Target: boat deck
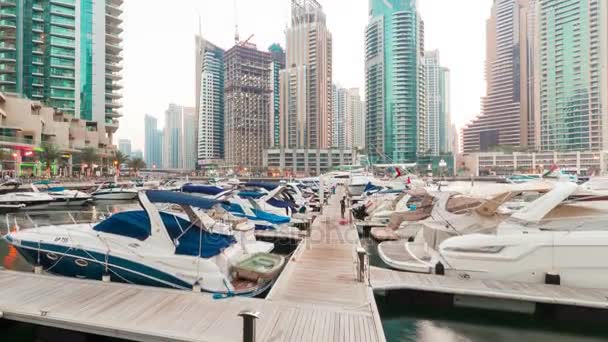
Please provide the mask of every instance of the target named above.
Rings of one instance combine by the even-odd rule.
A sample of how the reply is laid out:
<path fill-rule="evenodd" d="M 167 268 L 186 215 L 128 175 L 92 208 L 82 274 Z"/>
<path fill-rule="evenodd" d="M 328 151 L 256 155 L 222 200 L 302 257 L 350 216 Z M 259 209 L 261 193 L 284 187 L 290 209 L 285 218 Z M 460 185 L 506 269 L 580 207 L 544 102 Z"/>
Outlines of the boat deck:
<path fill-rule="evenodd" d="M 190 292 L 51 276 L 0 270 L 0 312 L 4 319 L 138 341 L 243 341 L 243 323 L 238 314 L 246 309 L 259 312 L 256 328 L 256 341 L 385 341 L 372 289 L 367 283 L 357 282 L 356 260 L 359 241 L 356 230 L 350 225 L 340 226 L 337 219 L 338 196 L 334 196 L 325 209 L 326 215 L 319 217 L 312 226 L 310 236 L 305 238 L 289 261 L 267 299 L 237 298 L 213 299 L 210 295 Z"/>
<path fill-rule="evenodd" d="M 417 291 L 476 297 L 523 302 L 573 306 L 581 308 L 602 309 L 608 309 L 608 289 L 594 289 L 574 288 L 562 286 L 496 280 L 464 280 L 456 278 L 434 275 L 403 272 L 371 267 L 371 284 L 375 291 L 413 290 Z"/>
<path fill-rule="evenodd" d="M 384 227 L 382 228 L 372 228 L 370 233 L 373 238 L 377 241 L 381 242 L 386 241 L 395 241 L 400 239 L 400 238 L 393 230 L 389 228 Z"/>

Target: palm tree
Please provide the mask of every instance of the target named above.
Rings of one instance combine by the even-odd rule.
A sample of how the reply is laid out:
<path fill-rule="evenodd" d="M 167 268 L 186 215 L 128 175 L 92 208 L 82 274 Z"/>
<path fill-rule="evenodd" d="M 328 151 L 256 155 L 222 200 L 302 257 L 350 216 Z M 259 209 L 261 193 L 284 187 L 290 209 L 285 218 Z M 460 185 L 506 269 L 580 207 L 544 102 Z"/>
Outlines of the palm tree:
<path fill-rule="evenodd" d="M 113 160 L 114 167 L 116 168 L 118 175 L 120 171 L 121 166 L 130 163 L 130 156 L 127 155 L 118 150 L 117 149 L 114 153 Z"/>
<path fill-rule="evenodd" d="M 129 163 L 130 161 L 130 156 L 127 155 L 118 150 L 114 152 L 113 160 L 118 166 Z"/>
<path fill-rule="evenodd" d="M 140 170 L 146 167 L 146 163 L 140 158 L 133 158 L 129 163 L 129 167 L 130 167 L 132 171 L 134 171 L 136 175 L 138 175 Z"/>
<path fill-rule="evenodd" d="M 51 176 L 51 166 L 61 157 L 62 153 L 57 147 L 56 145 L 49 143 L 44 142 L 41 146 L 42 151 L 39 152 L 38 155 L 40 161 L 45 164 L 46 168 L 46 172 L 49 177 Z"/>
<path fill-rule="evenodd" d="M 79 158 L 82 166 L 82 163 L 87 164 L 89 170 L 93 170 L 93 164 L 99 163 L 100 157 L 98 150 L 92 147 L 86 147 L 80 151 Z"/>

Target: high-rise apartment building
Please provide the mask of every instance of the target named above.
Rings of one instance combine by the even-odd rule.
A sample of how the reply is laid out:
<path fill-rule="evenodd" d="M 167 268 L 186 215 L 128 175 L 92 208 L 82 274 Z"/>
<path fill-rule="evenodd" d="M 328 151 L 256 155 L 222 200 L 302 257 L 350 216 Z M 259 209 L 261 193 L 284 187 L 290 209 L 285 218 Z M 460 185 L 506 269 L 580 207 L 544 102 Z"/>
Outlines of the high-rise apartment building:
<path fill-rule="evenodd" d="M 202 167 L 219 163 L 224 157 L 224 50 L 209 42 L 200 36 L 196 36 L 196 107 L 195 111 L 198 115 L 197 156 L 198 165 Z"/>
<path fill-rule="evenodd" d="M 131 140 L 127 139 L 120 139 L 119 141 L 118 148 L 121 153 L 126 156 L 131 156 L 132 152 L 132 147 Z"/>
<path fill-rule="evenodd" d="M 530 36 L 528 32 L 534 21 L 528 20 L 530 0 L 495 0 L 492 9 L 491 17 L 487 20 L 486 64 L 485 68 L 487 94 L 482 100 L 482 110 L 480 115 L 464 127 L 462 140 L 464 152 L 485 151 L 495 146 L 502 145 L 519 146 L 523 143 L 527 143 L 528 137 L 527 123 L 529 116 L 530 80 L 529 75 L 532 59 L 530 52 Z"/>
<path fill-rule="evenodd" d="M 426 133 L 425 135 L 427 152 L 432 156 L 436 156 L 451 151 L 450 139 L 451 131 L 450 94 L 450 70 L 441 66 L 440 59 L 440 54 L 438 50 L 434 50 L 425 52 L 426 83 L 426 98 L 427 102 L 426 107 L 427 111 L 426 120 Z"/>
<path fill-rule="evenodd" d="M 538 90 L 535 103 L 538 114 L 540 129 L 540 149 L 551 151 L 595 151 L 608 150 L 608 2 L 604 0 L 545 0 L 536 2 L 536 14 L 538 43 L 536 47 Z"/>
<path fill-rule="evenodd" d="M 272 81 L 272 104 L 273 110 L 271 114 L 272 115 L 270 123 L 271 125 L 270 131 L 271 137 L 271 145 L 275 147 L 280 146 L 280 71 L 285 69 L 286 59 L 285 51 L 280 45 L 275 43 L 269 47 L 269 51 L 272 55 L 271 77 Z"/>
<path fill-rule="evenodd" d="M 315 149 L 329 148 L 332 144 L 332 37 L 326 25 L 326 17 L 321 5 L 315 0 L 292 0 L 291 15 L 291 25 L 286 32 L 286 69 L 280 72 L 280 147 Z"/>
<path fill-rule="evenodd" d="M 225 159 L 227 164 L 234 167 L 251 168 L 261 168 L 263 164 L 263 151 L 271 146 L 270 122 L 272 106 L 271 100 L 272 88 L 271 69 L 272 57 L 270 53 L 257 50 L 256 46 L 250 43 L 238 43 L 225 53 Z"/>
<path fill-rule="evenodd" d="M 365 146 L 365 121 L 364 102 L 362 101 L 359 88 L 351 88 L 349 90 L 348 105 L 350 116 L 352 131 L 351 135 L 352 139 L 351 147 L 354 148 L 363 149 Z"/>
<path fill-rule="evenodd" d="M 195 170 L 197 163 L 197 127 L 198 117 L 196 113 L 196 109 L 193 107 L 183 107 L 182 121 L 182 163 L 181 168 L 187 170 Z"/>
<path fill-rule="evenodd" d="M 333 134 L 332 132 L 333 147 L 342 149 L 361 148 L 364 146 L 365 128 L 365 122 L 363 104 L 358 88 L 344 88 L 334 85 L 333 96 Z"/>
<path fill-rule="evenodd" d="M 408 162 L 416 161 L 419 153 L 425 151 L 426 113 L 424 51 L 424 25 L 419 12 L 417 0 L 370 0 L 369 21 L 365 35 L 366 103 L 366 146 L 371 162 L 383 161 Z"/>
<path fill-rule="evenodd" d="M 338 148 L 343 148 L 350 145 L 347 145 L 347 114 L 348 90 L 339 86 L 334 84 L 332 87 L 333 96 L 332 117 L 332 146 Z"/>
<path fill-rule="evenodd" d="M 53 1 L 33 0 L 29 1 L 17 0 L 9 0 L 0 2 L 0 91 L 7 94 L 25 97 L 42 102 L 47 105 L 76 118 L 89 121 L 86 128 L 107 134 L 110 141 L 118 126 L 119 111 L 121 107 L 120 98 L 121 62 L 122 0 L 95 1 L 91 0 L 69 0 Z"/>
<path fill-rule="evenodd" d="M 158 120 L 154 117 L 146 114 L 145 119 L 145 161 L 148 168 L 163 168 L 163 131 L 158 129 Z"/>
<path fill-rule="evenodd" d="M 165 121 L 163 145 L 164 149 L 163 154 L 163 162 L 164 168 L 171 169 L 175 169 L 194 170 L 196 163 L 196 124 L 197 118 L 194 107 L 185 107 L 171 103 L 165 114 Z"/>

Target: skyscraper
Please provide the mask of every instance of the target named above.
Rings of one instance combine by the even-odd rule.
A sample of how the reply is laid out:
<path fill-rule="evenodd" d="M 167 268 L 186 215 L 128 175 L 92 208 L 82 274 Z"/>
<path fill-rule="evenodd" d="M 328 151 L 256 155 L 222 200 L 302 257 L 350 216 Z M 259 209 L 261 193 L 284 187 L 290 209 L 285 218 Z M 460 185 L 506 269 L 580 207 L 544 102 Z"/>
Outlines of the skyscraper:
<path fill-rule="evenodd" d="M 120 139 L 119 142 L 119 150 L 123 155 L 127 156 L 131 156 L 132 152 L 132 147 L 131 140 L 127 139 Z"/>
<path fill-rule="evenodd" d="M 146 114 L 145 119 L 145 161 L 148 168 L 163 168 L 163 135 L 162 131 L 158 129 L 158 120 L 154 117 Z"/>
<path fill-rule="evenodd" d="M 225 158 L 227 164 L 235 167 L 252 168 L 261 168 L 263 164 L 263 151 L 271 146 L 270 141 L 271 96 L 272 90 L 271 70 L 272 54 L 257 50 L 256 46 L 250 43 L 238 43 L 225 53 Z"/>
<path fill-rule="evenodd" d="M 343 148 L 347 146 L 347 106 L 348 90 L 339 86 L 334 84 L 333 87 L 332 126 L 332 147 Z"/>
<path fill-rule="evenodd" d="M 529 96 L 528 81 L 530 64 L 528 27 L 529 23 L 527 15 L 530 0 L 494 0 L 491 17 L 487 20 L 486 65 L 486 72 L 487 94 L 482 100 L 482 109 L 481 114 L 463 128 L 463 152 L 486 151 L 494 146 L 503 145 L 520 146 L 522 142 L 526 142 L 528 134 L 525 122 L 528 118 L 529 110 L 527 102 Z"/>
<path fill-rule="evenodd" d="M 280 45 L 275 43 L 269 47 L 269 51 L 272 55 L 271 77 L 273 86 L 272 91 L 272 103 L 273 109 L 271 121 L 271 127 L 270 131 L 271 137 L 271 145 L 276 147 L 280 146 L 280 71 L 285 69 L 286 59 L 285 53 L 283 49 Z"/>
<path fill-rule="evenodd" d="M 197 121 L 196 109 L 193 107 L 183 107 L 182 126 L 182 163 L 181 168 L 187 170 L 195 170 L 197 162 Z"/>
<path fill-rule="evenodd" d="M 349 91 L 348 103 L 349 113 L 351 124 L 350 126 L 352 130 L 350 134 L 352 138 L 351 147 L 356 148 L 363 149 L 365 146 L 365 121 L 364 102 L 362 102 L 359 88 L 350 88 Z"/>
<path fill-rule="evenodd" d="M 281 134 L 280 143 L 281 147 L 292 148 L 307 148 L 314 149 L 332 147 L 332 37 L 326 25 L 326 17 L 320 4 L 315 0 L 292 0 L 291 15 L 291 25 L 286 32 L 286 60 L 287 68 L 280 73 L 281 98 L 280 103 L 280 128 Z"/>
<path fill-rule="evenodd" d="M 163 152 L 163 167 L 169 169 L 177 169 L 194 170 L 196 163 L 196 124 L 197 118 L 194 107 L 185 107 L 174 104 L 170 104 L 168 109 L 165 113 L 165 122 L 163 142 L 164 151 Z"/>
<path fill-rule="evenodd" d="M 537 33 L 539 41 L 536 54 L 538 70 L 537 77 L 539 82 L 538 97 L 536 102 L 540 124 L 540 149 L 545 150 L 595 151 L 608 149 L 608 2 L 604 0 L 546 0 L 537 2 L 536 17 L 538 25 Z"/>
<path fill-rule="evenodd" d="M 369 22 L 366 28 L 365 47 L 366 93 L 366 145 L 371 162 L 383 161 L 406 162 L 416 161 L 419 153 L 425 151 L 425 118 L 426 114 L 424 52 L 424 25 L 419 12 L 416 0 L 370 0 Z"/>
<path fill-rule="evenodd" d="M 333 107 L 333 134 L 332 132 L 333 147 L 350 149 L 354 147 L 364 147 L 364 128 L 363 105 L 358 88 L 354 88 L 346 89 L 334 84 Z"/>
<path fill-rule="evenodd" d="M 198 164 L 202 166 L 219 163 L 224 157 L 224 50 L 223 50 L 199 36 L 196 39 L 197 58 L 196 71 L 197 78 L 196 95 L 196 113 L 198 113 L 198 140 L 197 144 L 198 148 L 197 154 Z"/>
<path fill-rule="evenodd" d="M 181 169 L 183 165 L 183 138 L 182 140 L 183 132 L 183 107 L 175 104 L 170 104 L 168 109 L 165 113 L 165 120 L 163 145 L 164 149 L 163 154 L 163 168 L 170 169 Z"/>
<path fill-rule="evenodd" d="M 426 147 L 431 156 L 436 156 L 442 153 L 451 152 L 451 131 L 450 94 L 450 70 L 441 66 L 440 59 L 440 54 L 438 50 L 434 50 L 425 52 L 425 65 L 426 71 L 425 75 L 426 81 L 426 98 L 427 102 L 426 107 L 427 111 L 426 120 Z"/>
<path fill-rule="evenodd" d="M 122 0 L 95 1 L 91 0 L 33 1 L 12 1 L 1 2 L 0 19 L 1 23 L 0 46 L 0 91 L 8 94 L 21 96 L 40 101 L 62 112 L 84 120 L 93 121 L 87 128 L 96 131 L 105 131 L 110 139 L 118 128 L 119 109 L 121 108 L 120 98 L 121 62 Z"/>

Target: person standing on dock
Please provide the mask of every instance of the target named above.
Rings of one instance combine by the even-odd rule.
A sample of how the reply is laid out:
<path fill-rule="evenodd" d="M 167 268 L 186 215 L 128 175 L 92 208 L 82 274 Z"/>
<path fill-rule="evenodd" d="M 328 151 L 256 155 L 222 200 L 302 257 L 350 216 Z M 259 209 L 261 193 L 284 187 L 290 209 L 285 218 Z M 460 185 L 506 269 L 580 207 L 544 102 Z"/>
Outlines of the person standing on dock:
<path fill-rule="evenodd" d="M 346 204 L 346 198 L 345 196 L 340 200 L 341 210 L 341 218 L 345 218 Z"/>

